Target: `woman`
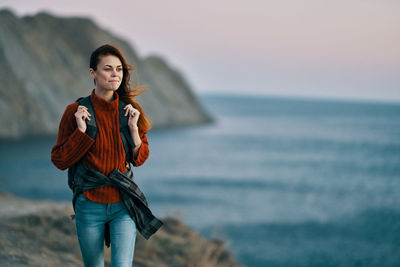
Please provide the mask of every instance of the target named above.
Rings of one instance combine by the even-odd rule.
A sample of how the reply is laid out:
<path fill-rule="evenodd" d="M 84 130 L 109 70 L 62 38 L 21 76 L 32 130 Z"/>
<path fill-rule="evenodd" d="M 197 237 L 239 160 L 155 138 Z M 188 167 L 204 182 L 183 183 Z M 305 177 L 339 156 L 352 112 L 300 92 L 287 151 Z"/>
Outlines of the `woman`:
<path fill-rule="evenodd" d="M 131 90 L 129 84 L 131 68 L 127 63 L 122 54 L 116 47 L 107 44 L 95 49 L 90 58 L 90 74 L 94 81 L 95 87 L 87 98 L 91 104 L 90 108 L 75 102 L 67 106 L 60 123 L 57 141 L 51 152 L 51 159 L 55 166 L 62 170 L 69 168 L 69 171 L 78 165 L 86 170 L 84 175 L 72 174 L 74 180 L 78 179 L 73 186 L 74 195 L 73 202 L 75 214 L 75 225 L 82 256 L 85 266 L 104 266 L 104 239 L 108 230 L 111 246 L 111 266 L 132 266 L 137 226 L 142 232 L 146 225 L 136 225 L 147 220 L 140 218 L 140 209 L 147 209 L 147 203 L 140 191 L 132 192 L 115 178 L 128 179 L 131 187 L 136 186 L 131 178 L 125 175 L 131 170 L 129 162 L 136 166 L 142 165 L 149 156 L 149 147 L 146 135 L 151 126 L 141 107 L 134 99 L 145 88 L 138 88 Z M 130 139 L 130 150 L 127 151 L 120 125 L 124 116 L 127 120 L 128 135 L 124 139 Z M 152 216 L 152 226 L 147 233 L 146 239 L 159 228 L 162 223 Z M 95 135 L 87 129 L 91 120 L 95 121 Z M 90 179 L 92 179 L 91 186 L 87 186 Z M 90 170 L 94 175 L 86 175 Z M 149 212 L 145 212 L 144 216 L 148 216 Z M 120 175 L 111 176 L 116 173 Z M 91 114 L 92 109 L 95 114 Z"/>

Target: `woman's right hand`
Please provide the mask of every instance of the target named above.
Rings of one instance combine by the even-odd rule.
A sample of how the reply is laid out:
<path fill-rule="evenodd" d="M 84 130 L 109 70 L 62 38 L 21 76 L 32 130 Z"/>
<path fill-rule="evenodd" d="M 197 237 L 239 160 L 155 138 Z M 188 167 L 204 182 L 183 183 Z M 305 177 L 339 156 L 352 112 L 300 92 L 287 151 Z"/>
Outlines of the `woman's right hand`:
<path fill-rule="evenodd" d="M 90 118 L 91 114 L 87 111 L 87 107 L 80 105 L 79 105 L 74 115 L 75 115 L 76 120 L 78 129 L 84 133 L 86 132 L 86 130 L 87 126 L 85 121 L 86 119 L 90 120 Z"/>

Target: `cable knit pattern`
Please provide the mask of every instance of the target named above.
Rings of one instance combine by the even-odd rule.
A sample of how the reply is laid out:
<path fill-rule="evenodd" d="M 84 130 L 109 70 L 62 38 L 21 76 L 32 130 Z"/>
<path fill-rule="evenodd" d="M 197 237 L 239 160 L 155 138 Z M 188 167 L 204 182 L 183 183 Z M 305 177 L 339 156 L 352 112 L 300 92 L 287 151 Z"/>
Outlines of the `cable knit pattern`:
<path fill-rule="evenodd" d="M 136 157 L 134 157 L 134 153 L 132 148 L 132 164 L 137 167 L 143 164 L 149 156 L 149 145 L 148 140 L 145 133 L 141 131 L 139 131 L 139 135 L 142 142 L 141 146 L 139 148 L 138 153 Z"/>
<path fill-rule="evenodd" d="M 112 170 L 117 169 L 124 173 L 127 167 L 125 159 L 126 157 L 119 131 L 118 106 L 119 95 L 114 92 L 114 99 L 110 102 L 96 96 L 93 89 L 90 97 L 95 113 L 94 115 L 98 126 L 98 130 L 95 141 L 85 133 L 82 133 L 77 127 L 76 120 L 74 114 L 77 111 L 78 103 L 73 103 L 67 106 L 60 123 L 57 141 L 51 152 L 51 159 L 56 167 L 63 170 L 72 166 L 84 156 L 83 163 L 90 168 L 97 170 L 108 176 Z M 122 200 L 121 196 L 118 190 L 111 186 L 104 186 L 104 187 L 88 190 L 83 192 L 86 197 L 93 201 L 103 203 L 114 203 Z M 149 155 L 149 147 L 147 138 L 144 132 L 138 131 L 142 142 L 136 158 L 132 157 L 132 165 L 139 166 L 145 162 Z M 133 148 L 131 152 L 133 154 Z"/>

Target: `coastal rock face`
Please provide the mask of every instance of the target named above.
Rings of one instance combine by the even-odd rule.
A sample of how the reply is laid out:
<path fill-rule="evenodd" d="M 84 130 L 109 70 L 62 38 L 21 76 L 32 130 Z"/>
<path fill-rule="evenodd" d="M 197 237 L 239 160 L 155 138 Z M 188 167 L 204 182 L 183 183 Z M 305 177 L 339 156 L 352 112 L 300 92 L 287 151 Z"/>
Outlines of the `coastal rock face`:
<path fill-rule="evenodd" d="M 170 67 L 162 58 L 155 56 L 150 56 L 146 58 L 139 58 L 134 49 L 128 42 L 99 27 L 90 19 L 77 17 L 71 18 L 57 17 L 44 12 L 31 16 L 18 17 L 11 11 L 3 8 L 0 12 L 0 60 L 2 64 L 0 75 L 0 138 L 7 138 L 37 135 L 51 135 L 57 133 L 59 122 L 66 106 L 74 101 L 79 97 L 89 95 L 94 87 L 93 81 L 89 75 L 89 59 L 91 52 L 99 46 L 107 43 L 112 44 L 120 48 L 130 65 L 137 67 L 131 74 L 132 86 L 146 85 L 150 88 L 137 98 L 152 122 L 154 127 L 163 127 L 202 123 L 211 121 L 210 117 L 204 110 L 197 100 L 190 87 L 180 72 Z"/>
<path fill-rule="evenodd" d="M 2 207 L 0 211 L 0 258 L 1 266 L 12 266 L 16 267 L 23 266 L 83 266 L 79 245 L 76 234 L 74 222 L 69 215 L 73 213 L 72 204 L 58 203 L 47 201 L 33 201 L 16 197 L 5 192 L 0 192 L 0 199 Z M 226 250 L 223 242 L 215 239 L 204 239 L 177 219 L 171 218 L 163 219 L 164 224 L 149 240 L 145 240 L 140 234 L 137 235 L 133 267 L 167 267 L 172 266 L 181 267 L 240 267 L 230 252 Z M 105 266 L 110 266 L 111 249 L 105 246 Z"/>

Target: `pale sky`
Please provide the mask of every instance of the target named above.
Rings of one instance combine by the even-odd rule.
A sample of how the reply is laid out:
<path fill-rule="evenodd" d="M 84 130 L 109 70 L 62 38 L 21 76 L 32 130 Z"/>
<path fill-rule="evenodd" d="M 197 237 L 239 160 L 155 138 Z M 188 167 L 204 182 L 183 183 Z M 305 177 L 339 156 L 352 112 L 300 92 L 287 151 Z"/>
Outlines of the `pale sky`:
<path fill-rule="evenodd" d="M 9 7 L 19 15 L 34 14 L 39 11 L 44 10 L 58 16 L 89 16 L 100 26 L 109 30 L 129 41 L 141 56 L 156 54 L 164 57 L 171 66 L 181 71 L 196 92 L 243 93 L 273 95 L 375 100 L 400 100 L 400 0 L 337 0 L 333 1 L 315 0 L 248 0 L 244 1 L 226 0 L 204 0 L 200 1 L 180 0 L 156 1 L 105 1 L 11 0 L 0 0 L 0 8 Z"/>

